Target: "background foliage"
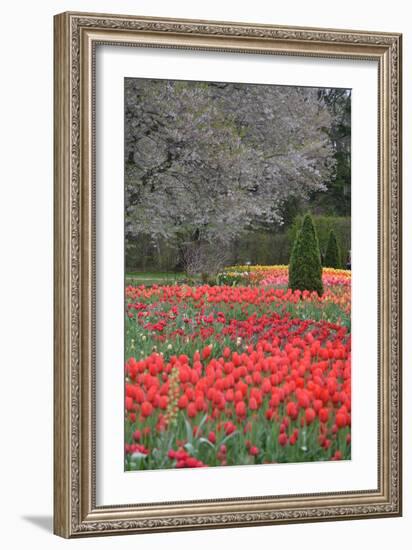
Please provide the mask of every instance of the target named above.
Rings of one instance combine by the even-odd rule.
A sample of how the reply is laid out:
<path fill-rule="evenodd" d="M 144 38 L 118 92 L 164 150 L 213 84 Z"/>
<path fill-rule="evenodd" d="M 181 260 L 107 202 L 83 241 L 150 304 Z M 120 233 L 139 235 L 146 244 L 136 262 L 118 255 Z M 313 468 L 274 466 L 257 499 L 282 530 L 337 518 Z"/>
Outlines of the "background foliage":
<path fill-rule="evenodd" d="M 126 270 L 184 271 L 190 274 L 215 271 L 224 265 L 249 262 L 263 264 L 288 263 L 299 218 L 306 212 L 333 218 L 350 215 L 350 90 L 225 83 L 129 79 L 125 80 L 125 208 Z M 339 244 L 345 252 L 350 246 L 346 235 Z"/>
<path fill-rule="evenodd" d="M 312 212 L 323 258 L 331 229 L 335 232 L 341 253 L 342 265 L 346 267 L 350 244 L 350 174 L 351 90 L 305 88 L 137 79 L 125 79 L 125 194 L 126 205 L 125 228 L 126 270 L 194 273 L 214 272 L 225 265 L 244 264 L 287 264 L 304 213 Z"/>

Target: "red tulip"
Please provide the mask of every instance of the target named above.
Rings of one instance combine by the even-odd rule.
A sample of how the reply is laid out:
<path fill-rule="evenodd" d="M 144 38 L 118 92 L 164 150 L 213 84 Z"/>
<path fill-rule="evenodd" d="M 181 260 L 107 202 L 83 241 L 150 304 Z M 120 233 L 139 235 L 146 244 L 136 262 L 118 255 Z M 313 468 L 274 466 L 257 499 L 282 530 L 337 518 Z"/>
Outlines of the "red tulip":
<path fill-rule="evenodd" d="M 192 401 L 187 407 L 187 413 L 189 417 L 190 418 L 194 418 L 197 414 L 198 411 L 197 410 L 196 406 Z"/>
<path fill-rule="evenodd" d="M 240 401 L 236 404 L 236 408 L 235 408 L 237 416 L 240 417 L 245 417 L 247 413 L 246 404 L 243 402 L 245 401 Z"/>
<path fill-rule="evenodd" d="M 316 413 L 314 409 L 310 408 L 307 408 L 305 411 L 305 418 L 306 422 L 308 425 L 312 423 L 316 417 Z"/>
<path fill-rule="evenodd" d="M 188 398 L 186 394 L 184 394 L 179 398 L 178 403 L 178 407 L 181 409 L 185 409 L 188 405 Z"/>
<path fill-rule="evenodd" d="M 286 434 L 284 433 L 280 433 L 278 437 L 278 441 L 279 443 L 282 447 L 286 446 L 288 442 L 288 438 Z"/>
<path fill-rule="evenodd" d="M 319 410 L 319 417 L 320 421 L 325 423 L 328 421 L 329 415 L 329 410 L 325 408 L 323 408 Z"/>
<path fill-rule="evenodd" d="M 253 397 L 252 396 L 249 400 L 249 409 L 252 410 L 256 410 L 258 409 L 258 405 L 256 399 Z"/>
<path fill-rule="evenodd" d="M 336 424 L 338 427 L 339 428 L 344 428 L 346 425 L 346 415 L 342 413 L 338 413 L 336 416 Z"/>
<path fill-rule="evenodd" d="M 297 418 L 299 412 L 296 403 L 291 401 L 291 402 L 288 403 L 286 407 L 286 412 L 289 417 L 294 420 Z"/>
<path fill-rule="evenodd" d="M 151 403 L 148 401 L 146 401 L 142 403 L 141 408 L 141 413 L 143 417 L 147 417 L 151 415 L 153 411 L 153 407 Z"/>
<path fill-rule="evenodd" d="M 133 403 L 133 399 L 131 397 L 127 396 L 126 396 L 125 400 L 125 404 L 126 410 L 130 411 L 134 409 Z"/>
<path fill-rule="evenodd" d="M 202 353 L 202 357 L 204 361 L 205 360 L 208 359 L 211 354 L 211 346 L 207 346 L 203 349 Z"/>

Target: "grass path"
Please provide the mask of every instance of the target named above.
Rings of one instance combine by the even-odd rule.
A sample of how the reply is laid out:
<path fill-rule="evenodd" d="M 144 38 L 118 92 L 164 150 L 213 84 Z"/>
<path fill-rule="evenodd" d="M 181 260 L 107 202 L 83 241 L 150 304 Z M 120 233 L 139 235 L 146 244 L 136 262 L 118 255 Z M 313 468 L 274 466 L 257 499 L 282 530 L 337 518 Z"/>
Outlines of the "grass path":
<path fill-rule="evenodd" d="M 187 279 L 186 273 L 155 272 L 126 272 L 125 279 L 127 284 L 139 286 L 140 285 L 151 285 L 155 284 L 162 285 L 172 285 L 182 280 Z"/>

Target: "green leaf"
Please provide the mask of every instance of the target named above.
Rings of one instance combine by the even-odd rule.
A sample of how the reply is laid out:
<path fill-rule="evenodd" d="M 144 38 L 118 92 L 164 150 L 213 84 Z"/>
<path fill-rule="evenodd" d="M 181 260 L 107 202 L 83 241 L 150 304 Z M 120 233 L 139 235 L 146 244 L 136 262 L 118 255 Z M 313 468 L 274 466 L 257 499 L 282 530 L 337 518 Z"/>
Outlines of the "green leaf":
<path fill-rule="evenodd" d="M 198 427 L 197 433 L 199 434 L 201 433 L 201 429 L 205 423 L 208 417 L 208 413 L 206 413 L 201 420 Z"/>
<path fill-rule="evenodd" d="M 200 437 L 199 439 L 199 443 L 203 443 L 207 444 L 213 449 L 215 449 L 215 445 L 207 439 L 203 437 Z"/>
<path fill-rule="evenodd" d="M 194 456 L 196 454 L 196 450 L 192 443 L 189 443 L 189 442 L 185 444 L 184 447 L 190 454 Z"/>
<path fill-rule="evenodd" d="M 225 437 L 220 443 L 220 445 L 224 444 L 235 436 L 239 435 L 239 432 L 237 431 L 235 431 Z"/>
<path fill-rule="evenodd" d="M 191 425 L 189 421 L 185 416 L 184 418 L 186 433 L 188 442 L 192 444 L 193 442 L 193 431 Z"/>

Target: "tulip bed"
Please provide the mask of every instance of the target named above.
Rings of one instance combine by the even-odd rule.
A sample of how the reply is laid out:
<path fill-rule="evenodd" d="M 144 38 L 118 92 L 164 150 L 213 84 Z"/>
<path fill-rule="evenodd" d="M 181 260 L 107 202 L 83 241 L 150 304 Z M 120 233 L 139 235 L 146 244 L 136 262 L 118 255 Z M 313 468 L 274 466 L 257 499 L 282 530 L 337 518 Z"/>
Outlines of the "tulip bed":
<path fill-rule="evenodd" d="M 223 272 L 217 276 L 220 280 L 230 285 L 234 282 L 236 284 L 246 283 L 250 285 L 260 284 L 266 286 L 285 287 L 288 283 L 288 266 L 283 265 L 265 266 L 243 266 L 239 265 L 226 268 Z M 329 268 L 323 268 L 323 274 L 322 276 L 324 285 L 328 288 L 335 286 L 350 286 L 351 282 L 351 271 L 341 269 Z"/>
<path fill-rule="evenodd" d="M 287 273 L 287 266 L 247 271 L 264 274 L 252 284 L 209 286 L 168 285 L 164 286 L 127 286 L 126 291 L 125 441 L 125 470 L 217 466 L 349 459 L 351 452 L 351 349 L 350 326 L 350 272 L 324 270 L 324 293 L 321 298 L 315 293 L 292 291 L 278 278 Z"/>

